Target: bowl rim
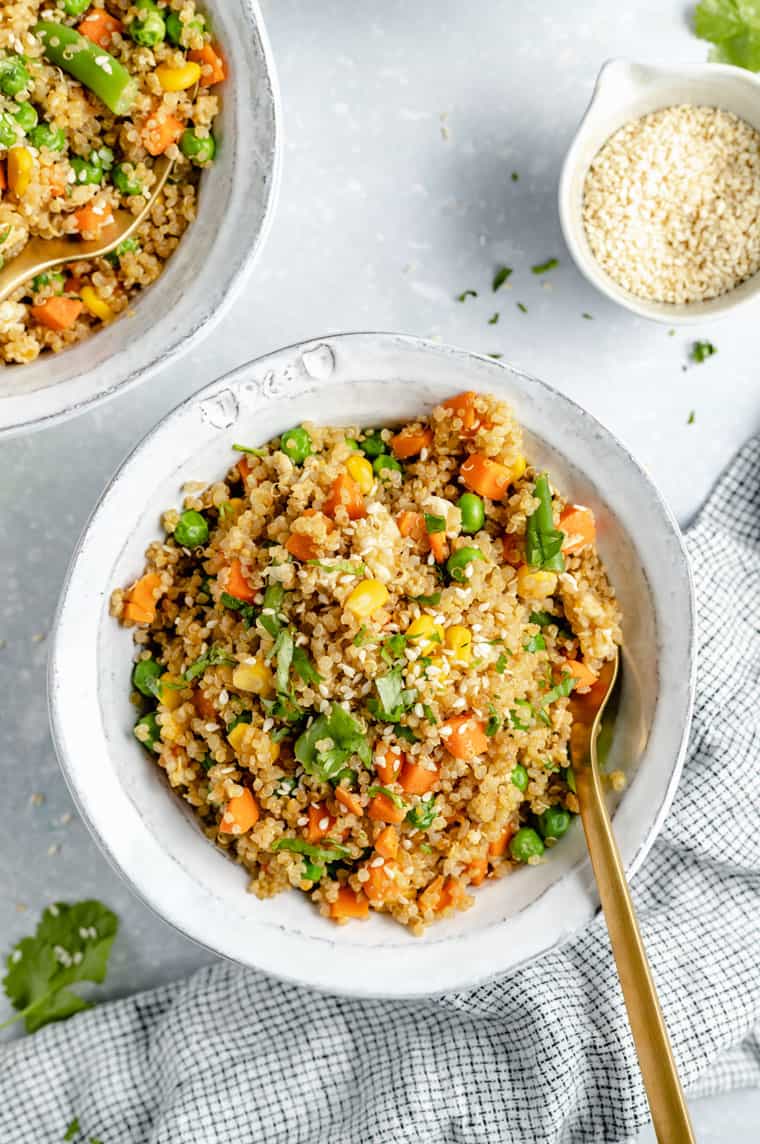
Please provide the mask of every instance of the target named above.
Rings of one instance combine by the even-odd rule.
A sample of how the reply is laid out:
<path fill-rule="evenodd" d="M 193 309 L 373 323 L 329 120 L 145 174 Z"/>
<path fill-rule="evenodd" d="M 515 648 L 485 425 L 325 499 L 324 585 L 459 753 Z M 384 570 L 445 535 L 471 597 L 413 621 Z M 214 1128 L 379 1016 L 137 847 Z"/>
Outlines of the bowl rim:
<path fill-rule="evenodd" d="M 525 385 L 536 385 L 588 423 L 594 433 L 601 434 L 627 464 L 634 467 L 675 546 L 682 586 L 687 591 L 686 612 L 689 627 L 684 648 L 685 683 L 679 715 L 683 722 L 670 772 L 658 805 L 625 868 L 629 878 L 639 869 L 661 828 L 673 800 L 683 768 L 693 707 L 696 672 L 696 620 L 693 576 L 678 523 L 654 483 L 622 443 L 581 406 L 546 383 L 517 368 L 476 353 L 406 335 L 378 332 L 353 332 L 298 342 L 245 363 L 190 395 L 157 422 L 120 465 L 96 503 L 74 550 L 54 618 L 48 665 L 48 711 L 56 754 L 70 793 L 93 837 L 115 870 L 154 913 L 199 946 L 225 959 L 322 992 L 355 997 L 402 998 L 423 997 L 474 987 L 562 944 L 592 919 L 598 908 L 598 896 L 593 888 L 582 910 L 576 907 L 571 924 L 551 940 L 533 939 L 520 958 L 499 964 L 479 958 L 477 967 L 442 955 L 431 978 L 417 971 L 410 987 L 386 982 L 383 988 L 372 988 L 363 974 L 341 977 L 331 967 L 315 969 L 296 955 L 325 946 L 327 939 L 287 932 L 282 925 L 271 926 L 291 943 L 266 950 L 266 955 L 218 937 L 211 941 L 200 917 L 200 902 L 195 903 L 195 916 L 171 903 L 144 869 L 140 880 L 122 852 L 117 854 L 99 820 L 96 802 L 77 780 L 77 752 L 70 750 L 70 735 L 81 733 L 68 717 L 67 699 L 73 685 L 65 669 L 67 639 L 79 634 L 68 613 L 72 584 L 80 574 L 80 561 L 92 528 L 106 507 L 109 495 L 121 478 L 162 435 L 174 418 L 206 398 L 248 380 L 254 368 L 268 378 L 277 364 L 329 344 L 361 346 L 366 342 L 379 353 L 391 343 L 415 355 L 452 355 L 465 372 L 470 359 L 492 368 L 496 380 L 504 369 Z M 591 870 L 586 856 L 573 868 L 519 912 L 529 911 L 581 869 Z M 331 942 L 328 947 L 344 958 L 381 951 L 387 947 L 338 946 Z M 462 936 L 452 936 L 426 946 L 440 954 L 445 946 L 466 947 Z M 511 918 L 489 926 L 484 932 L 505 930 Z M 481 935 L 472 932 L 464 935 L 476 942 Z M 166 850 L 161 851 L 167 862 L 172 861 Z"/>
<path fill-rule="evenodd" d="M 733 289 L 717 297 L 700 302 L 679 305 L 639 298 L 618 284 L 603 268 L 581 239 L 584 231 L 582 216 L 577 212 L 572 192 L 572 182 L 582 165 L 588 170 L 589 163 L 580 159 L 593 111 L 607 98 L 606 89 L 619 75 L 649 77 L 657 81 L 700 80 L 720 82 L 729 79 L 753 88 L 760 99 L 760 76 L 733 65 L 707 62 L 694 62 L 671 66 L 645 63 L 621 56 L 605 60 L 596 77 L 591 95 L 566 152 L 560 174 L 557 197 L 560 225 L 566 245 L 576 266 L 587 280 L 603 295 L 636 315 L 670 326 L 688 326 L 722 319 L 737 309 L 756 301 L 760 288 L 760 270 Z M 662 107 L 672 106 L 672 102 L 664 101 Z M 705 104 L 709 106 L 714 102 L 706 97 Z M 628 120 L 621 116 L 621 126 Z"/>
<path fill-rule="evenodd" d="M 268 239 L 274 219 L 281 186 L 284 144 L 281 91 L 273 53 L 259 0 L 239 0 L 248 20 L 255 27 L 260 43 L 265 66 L 262 78 L 270 94 L 272 110 L 272 168 L 268 171 L 269 186 L 261 225 L 251 246 L 234 268 L 223 296 L 216 307 L 209 312 L 188 332 L 176 331 L 168 340 L 160 354 L 147 365 L 129 366 L 123 380 L 28 420 L 23 415 L 10 422 L 0 422 L 0 440 L 7 440 L 25 433 L 33 433 L 61 424 L 129 391 L 158 374 L 172 362 L 191 350 L 210 335 L 238 298 Z M 75 351 L 79 346 L 72 346 L 66 353 Z M 55 392 L 59 385 L 52 385 L 51 392 Z"/>

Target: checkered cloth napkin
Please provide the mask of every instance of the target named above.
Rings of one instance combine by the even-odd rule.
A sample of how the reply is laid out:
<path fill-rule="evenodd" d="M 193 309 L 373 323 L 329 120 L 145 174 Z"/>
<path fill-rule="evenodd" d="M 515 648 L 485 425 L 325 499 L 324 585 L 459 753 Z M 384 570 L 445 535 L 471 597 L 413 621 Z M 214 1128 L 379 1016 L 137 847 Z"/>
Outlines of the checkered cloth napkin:
<path fill-rule="evenodd" d="M 624 1142 L 649 1120 L 647 1106 L 602 916 L 566 944 L 497 980 L 467 992 L 415 1003 L 359 1002 L 317 995 L 223 963 L 203 970 L 186 981 L 92 1010 L 10 1045 L 0 1064 L 0 1141 L 4 1144 L 47 1144 L 61 1140 L 68 1122 L 78 1116 L 84 1142 L 93 1137 L 105 1144 L 399 1144 L 495 1144 Z M 670 815 L 632 889 L 683 1081 L 692 1096 L 760 1084 L 760 484 L 760 439 L 745 446 L 687 536 L 697 587 L 700 633 L 698 699 L 687 765 Z"/>

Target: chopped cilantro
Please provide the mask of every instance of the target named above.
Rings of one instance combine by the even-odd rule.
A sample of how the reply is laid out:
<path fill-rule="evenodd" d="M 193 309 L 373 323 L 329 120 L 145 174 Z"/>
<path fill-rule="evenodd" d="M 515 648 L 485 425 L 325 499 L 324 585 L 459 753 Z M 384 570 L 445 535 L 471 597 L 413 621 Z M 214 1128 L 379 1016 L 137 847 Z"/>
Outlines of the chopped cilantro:
<path fill-rule="evenodd" d="M 414 743 L 419 741 L 419 738 L 414 733 L 410 727 L 400 724 L 396 724 L 394 731 L 397 738 L 410 743 Z"/>
<path fill-rule="evenodd" d="M 366 768 L 371 764 L 371 750 L 361 725 L 357 719 L 339 705 L 334 703 L 328 715 L 319 715 L 295 742 L 294 753 L 296 758 L 302 765 L 307 774 L 314 775 L 325 781 L 335 782 L 345 775 L 352 775 L 352 769 L 346 765 L 355 754 Z M 316 744 L 329 739 L 334 745 L 326 750 L 319 750 Z"/>
<path fill-rule="evenodd" d="M 593 315 L 587 312 L 583 312 L 582 314 L 582 318 L 588 320 L 593 320 Z"/>
<path fill-rule="evenodd" d="M 438 813 L 434 800 L 431 799 L 427 801 L 422 801 L 407 813 L 405 821 L 409 823 L 412 827 L 418 830 L 428 830 L 432 825 Z"/>
<path fill-rule="evenodd" d="M 75 1136 L 80 1132 L 80 1125 L 79 1120 L 76 1116 L 68 1126 L 64 1135 L 63 1140 L 67 1142 L 74 1140 Z"/>
<path fill-rule="evenodd" d="M 502 723 L 502 719 L 498 714 L 493 704 L 489 704 L 489 718 L 486 725 L 485 732 L 486 736 L 493 737 L 501 729 Z"/>
<path fill-rule="evenodd" d="M 296 646 L 293 651 L 292 664 L 293 669 L 302 681 L 307 684 L 317 685 L 323 681 L 307 654 L 302 647 Z"/>
<path fill-rule="evenodd" d="M 280 613 L 286 592 L 280 582 L 274 582 L 266 588 L 257 622 L 271 637 L 276 638 L 282 626 L 282 617 Z"/>
<path fill-rule="evenodd" d="M 696 415 L 693 409 L 689 414 L 687 421 L 687 425 L 693 425 L 696 419 Z"/>
<path fill-rule="evenodd" d="M 555 268 L 560 264 L 557 258 L 551 258 L 542 263 L 536 264 L 531 267 L 531 272 L 536 275 L 539 275 L 547 272 Z"/>
<path fill-rule="evenodd" d="M 499 319 L 499 312 L 495 312 L 490 319 L 489 317 L 488 324 L 493 325 L 498 323 Z"/>
<path fill-rule="evenodd" d="M 492 291 L 496 293 L 512 274 L 512 268 L 502 265 L 495 271 L 492 282 Z"/>
<path fill-rule="evenodd" d="M 209 652 L 199 658 L 184 671 L 183 677 L 186 682 L 190 682 L 199 676 L 203 674 L 208 667 L 222 665 L 229 666 L 233 666 L 237 664 L 237 660 L 227 654 L 223 649 L 216 647 L 212 647 Z"/>
<path fill-rule="evenodd" d="M 446 519 L 442 516 L 436 515 L 424 513 L 425 526 L 427 533 L 430 534 L 445 532 L 446 528 Z"/>
<path fill-rule="evenodd" d="M 256 610 L 252 605 L 226 592 L 222 592 L 220 596 L 220 601 L 223 606 L 235 611 L 239 612 L 247 627 L 251 627 L 255 620 Z"/>
<path fill-rule="evenodd" d="M 420 604 L 428 606 L 437 606 L 441 600 L 441 591 L 428 595 L 423 595 L 407 597 L 411 600 Z"/>
<path fill-rule="evenodd" d="M 689 356 L 691 360 L 699 365 L 717 352 L 716 347 L 708 341 L 697 341 L 693 343 Z"/>
<path fill-rule="evenodd" d="M 316 845 L 299 838 L 281 837 L 275 841 L 272 847 L 273 852 L 285 850 L 300 854 L 317 863 L 328 863 L 342 860 L 350 856 L 349 849 L 330 839 L 326 839 L 324 846 Z"/>
<path fill-rule="evenodd" d="M 547 706 L 560 698 L 567 697 L 570 695 L 575 685 L 575 679 L 569 672 L 562 677 L 561 681 L 544 695 L 541 702 L 542 707 Z"/>
<path fill-rule="evenodd" d="M 69 987 L 84 980 L 102 984 L 105 979 L 110 951 L 118 929 L 118 919 L 112 911 L 96 900 L 87 900 L 75 904 L 55 903 L 44 910 L 34 936 L 23 938 L 14 947 L 7 959 L 7 972 L 3 980 L 6 995 L 18 1013 L 0 1028 L 5 1027 L 22 1018 L 29 1033 L 34 1032 L 50 1022 L 64 1019 L 92 1006 Z"/>
<path fill-rule="evenodd" d="M 507 656 L 502 652 L 497 659 L 495 665 L 495 669 L 498 674 L 503 674 L 506 668 L 507 664 Z"/>
<path fill-rule="evenodd" d="M 367 631 L 366 625 L 362 625 L 359 630 L 353 638 L 352 642 L 354 646 L 361 647 L 368 643 L 375 643 L 375 638 L 373 634 L 368 634 Z"/>
<path fill-rule="evenodd" d="M 524 303 L 520 302 L 516 303 L 518 309 L 523 313 L 527 313 L 528 312 L 527 307 Z"/>
<path fill-rule="evenodd" d="M 466 302 L 467 297 L 471 297 L 476 298 L 478 295 L 477 291 L 471 289 L 467 289 L 457 296 L 456 300 L 461 303 Z"/>
<path fill-rule="evenodd" d="M 381 655 L 385 662 L 390 663 L 403 656 L 404 650 L 406 646 L 407 638 L 405 635 L 399 633 L 385 639 L 381 651 Z"/>
<path fill-rule="evenodd" d="M 233 444 L 232 447 L 234 451 L 258 457 L 264 457 L 268 455 L 269 450 L 266 448 L 257 448 L 249 447 L 239 444 Z"/>
<path fill-rule="evenodd" d="M 370 797 L 374 797 L 379 794 L 386 796 L 397 808 L 405 808 L 405 802 L 400 796 L 385 786 L 374 785 L 369 787 L 367 793 Z"/>
<path fill-rule="evenodd" d="M 403 688 L 402 668 L 398 667 L 375 680 L 375 685 L 378 695 L 378 700 L 370 699 L 367 703 L 368 708 L 375 717 L 386 722 L 398 723 L 416 700 L 416 691 Z"/>
<path fill-rule="evenodd" d="M 428 723 L 433 724 L 437 724 L 437 719 L 431 707 L 427 704 L 423 704 L 423 712 L 426 719 Z"/>
<path fill-rule="evenodd" d="M 526 652 L 533 653 L 546 650 L 546 645 L 544 637 L 540 632 L 528 639 L 524 645 L 524 649 Z"/>

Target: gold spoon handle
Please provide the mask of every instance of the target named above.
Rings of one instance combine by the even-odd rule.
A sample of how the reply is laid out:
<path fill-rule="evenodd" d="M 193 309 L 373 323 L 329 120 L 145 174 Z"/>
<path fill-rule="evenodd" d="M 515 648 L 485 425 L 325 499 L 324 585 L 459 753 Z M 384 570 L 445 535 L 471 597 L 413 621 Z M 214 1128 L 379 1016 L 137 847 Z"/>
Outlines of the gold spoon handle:
<path fill-rule="evenodd" d="M 635 1045 L 658 1141 L 662 1144 L 695 1144 L 695 1139 L 667 1031 L 610 820 L 596 767 L 587 765 L 574 768 L 583 825 Z"/>

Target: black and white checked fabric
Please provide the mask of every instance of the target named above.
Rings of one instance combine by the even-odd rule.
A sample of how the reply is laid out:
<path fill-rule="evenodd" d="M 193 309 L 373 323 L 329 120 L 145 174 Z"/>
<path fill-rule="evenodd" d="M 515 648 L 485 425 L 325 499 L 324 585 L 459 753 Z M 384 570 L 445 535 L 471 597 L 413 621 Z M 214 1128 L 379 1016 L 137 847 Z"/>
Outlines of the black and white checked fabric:
<path fill-rule="evenodd" d="M 569 943 L 501 979 L 471 991 L 422 1003 L 353 1002 L 309 993 L 221 963 L 186 981 L 93 1010 L 13 1044 L 5 1051 L 0 1068 L 0 1141 L 4 1144 L 46 1144 L 59 1141 L 72 1117 L 79 1116 L 84 1141 L 94 1137 L 106 1144 L 222 1144 L 265 1141 L 269 1144 L 525 1144 L 628 1141 L 649 1117 L 603 922 L 600 916 Z M 698 700 L 688 761 L 671 814 L 633 888 L 639 915 L 684 1082 L 692 1096 L 760 1083 L 760 439 L 744 447 L 687 537 L 697 585 L 700 632 Z"/>

